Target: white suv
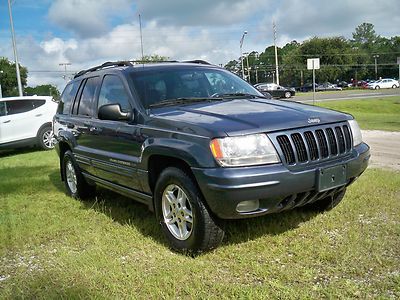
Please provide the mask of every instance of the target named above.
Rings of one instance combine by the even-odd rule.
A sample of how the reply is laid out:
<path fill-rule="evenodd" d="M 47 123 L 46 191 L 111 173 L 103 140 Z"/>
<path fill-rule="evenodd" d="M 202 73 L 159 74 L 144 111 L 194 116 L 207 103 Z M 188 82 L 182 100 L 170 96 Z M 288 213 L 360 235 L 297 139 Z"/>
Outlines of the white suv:
<path fill-rule="evenodd" d="M 27 96 L 25 97 L 20 97 L 0 98 L 0 149 L 7 148 L 14 148 L 31 145 L 37 145 L 46 150 L 54 148 L 52 129 L 52 119 L 56 112 L 58 104 L 54 101 L 52 97 L 46 96 Z"/>

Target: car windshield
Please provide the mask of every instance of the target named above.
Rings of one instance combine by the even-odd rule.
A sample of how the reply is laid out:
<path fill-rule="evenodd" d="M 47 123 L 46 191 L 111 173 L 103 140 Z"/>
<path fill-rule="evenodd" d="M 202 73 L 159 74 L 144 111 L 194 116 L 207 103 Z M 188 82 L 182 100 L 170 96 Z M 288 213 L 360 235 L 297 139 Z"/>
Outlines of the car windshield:
<path fill-rule="evenodd" d="M 264 96 L 249 84 L 230 72 L 221 69 L 202 67 L 188 67 L 172 68 L 162 69 L 151 69 L 131 72 L 130 76 L 133 86 L 145 108 L 157 107 L 164 104 L 168 105 L 175 104 L 179 105 L 193 102 L 231 99 L 238 98 L 264 98 Z"/>

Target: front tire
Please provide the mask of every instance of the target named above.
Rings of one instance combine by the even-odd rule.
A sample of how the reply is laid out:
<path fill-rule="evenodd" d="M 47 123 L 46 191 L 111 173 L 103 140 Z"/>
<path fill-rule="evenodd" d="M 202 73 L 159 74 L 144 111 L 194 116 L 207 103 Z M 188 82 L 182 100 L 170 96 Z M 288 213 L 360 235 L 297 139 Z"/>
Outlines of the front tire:
<path fill-rule="evenodd" d="M 38 137 L 38 142 L 40 147 L 44 150 L 50 150 L 54 148 L 54 139 L 52 130 L 51 126 L 46 126 L 39 130 Z"/>
<path fill-rule="evenodd" d="M 375 88 L 376 90 L 380 89 L 380 86 L 376 86 Z"/>
<path fill-rule="evenodd" d="M 72 152 L 68 150 L 64 153 L 62 164 L 62 173 L 64 180 L 67 195 L 77 199 L 85 199 L 89 198 L 93 196 L 95 192 L 95 186 L 88 184 L 82 174 L 73 156 Z"/>
<path fill-rule="evenodd" d="M 394 89 L 398 87 L 394 84 L 392 87 Z"/>
<path fill-rule="evenodd" d="M 216 248 L 222 241 L 224 235 L 224 231 L 220 223 L 221 221 L 212 216 L 204 205 L 200 191 L 190 176 L 180 169 L 173 167 L 168 167 L 160 175 L 155 186 L 154 199 L 157 219 L 160 223 L 162 230 L 170 245 L 175 251 L 184 252 L 198 253 Z"/>
<path fill-rule="evenodd" d="M 284 97 L 286 98 L 290 98 L 291 97 L 291 93 L 289 92 L 285 92 Z"/>

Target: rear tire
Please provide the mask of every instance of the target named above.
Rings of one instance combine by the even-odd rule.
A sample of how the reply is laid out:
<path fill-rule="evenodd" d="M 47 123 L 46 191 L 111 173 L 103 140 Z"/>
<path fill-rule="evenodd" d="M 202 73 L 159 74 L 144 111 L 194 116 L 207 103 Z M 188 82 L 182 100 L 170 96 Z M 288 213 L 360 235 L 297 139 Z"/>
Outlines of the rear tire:
<path fill-rule="evenodd" d="M 175 250 L 180 252 L 199 253 L 215 248 L 222 242 L 224 235 L 224 231 L 221 222 L 210 214 L 203 202 L 201 193 L 191 177 L 182 170 L 174 167 L 168 167 L 160 174 L 155 187 L 154 197 L 156 214 L 157 219 L 160 223 L 163 232 L 170 246 Z"/>
<path fill-rule="evenodd" d="M 39 130 L 38 137 L 39 146 L 44 150 L 50 150 L 54 148 L 54 144 L 53 139 L 54 139 L 52 130 L 51 126 L 45 126 Z"/>
<path fill-rule="evenodd" d="M 394 89 L 398 87 L 394 84 L 392 87 Z"/>
<path fill-rule="evenodd" d="M 61 166 L 62 166 L 62 173 L 64 180 L 67 195 L 77 199 L 86 199 L 94 196 L 95 192 L 95 185 L 89 185 L 86 181 L 81 172 L 73 156 L 72 152 L 68 150 L 64 154 Z"/>

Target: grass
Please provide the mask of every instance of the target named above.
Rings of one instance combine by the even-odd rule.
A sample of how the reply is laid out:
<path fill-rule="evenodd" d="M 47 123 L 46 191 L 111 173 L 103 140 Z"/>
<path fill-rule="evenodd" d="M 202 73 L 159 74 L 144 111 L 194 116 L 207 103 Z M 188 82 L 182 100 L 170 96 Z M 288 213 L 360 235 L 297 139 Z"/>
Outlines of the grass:
<path fill-rule="evenodd" d="M 361 129 L 368 130 L 400 131 L 400 97 L 395 96 L 393 97 L 389 97 L 369 99 L 338 101 L 325 101 L 316 103 L 316 105 L 345 112 L 351 113 L 359 123 Z"/>
<path fill-rule="evenodd" d="M 13 152 L 3 155 L 0 160 L 0 298 L 136 298 L 143 299 L 176 298 L 281 298 L 289 299 L 312 298 L 400 298 L 400 173 L 371 169 L 350 187 L 344 201 L 331 212 L 320 214 L 299 210 L 247 220 L 229 222 L 226 228 L 227 234 L 222 246 L 213 251 L 194 258 L 174 253 L 167 246 L 153 215 L 141 204 L 101 189 L 96 199 L 89 202 L 81 202 L 65 196 L 58 169 L 58 160 L 55 151 L 47 152 Z"/>

